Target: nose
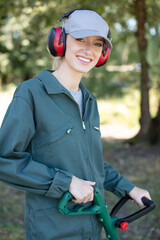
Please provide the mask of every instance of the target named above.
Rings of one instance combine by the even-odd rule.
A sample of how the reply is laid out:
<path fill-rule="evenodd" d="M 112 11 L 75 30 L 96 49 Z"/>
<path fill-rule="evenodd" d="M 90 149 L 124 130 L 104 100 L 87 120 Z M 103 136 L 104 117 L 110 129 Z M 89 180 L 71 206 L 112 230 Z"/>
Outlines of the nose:
<path fill-rule="evenodd" d="M 91 53 L 91 44 L 86 42 L 84 45 L 83 49 L 84 53 L 89 54 Z"/>

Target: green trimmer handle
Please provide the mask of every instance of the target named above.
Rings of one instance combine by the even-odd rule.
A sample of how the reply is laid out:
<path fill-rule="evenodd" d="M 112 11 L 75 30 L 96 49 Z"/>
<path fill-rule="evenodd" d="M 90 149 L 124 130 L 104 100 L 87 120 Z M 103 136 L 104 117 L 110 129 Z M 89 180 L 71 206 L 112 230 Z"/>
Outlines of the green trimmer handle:
<path fill-rule="evenodd" d="M 94 204 L 91 206 L 87 208 L 84 207 L 84 205 L 79 204 L 75 206 L 72 210 L 69 210 L 67 207 L 68 203 L 73 197 L 71 193 L 67 192 L 66 192 L 60 200 L 58 206 L 59 211 L 64 214 L 67 215 L 76 215 L 93 214 L 98 214 L 102 211 L 101 207 L 104 203 L 103 199 L 102 198 L 98 189 L 95 189 L 94 198 L 93 203 L 94 201 Z M 95 200 L 96 202 L 97 200 L 100 204 L 100 206 L 98 205 L 95 204 Z"/>
<path fill-rule="evenodd" d="M 82 205 L 81 204 L 77 205 L 71 210 L 70 211 L 67 207 L 68 202 L 74 197 L 68 192 L 66 192 L 60 200 L 58 206 L 59 211 L 64 214 L 67 215 L 75 215 L 94 214 L 98 214 L 99 221 L 102 222 L 104 228 L 106 233 L 106 237 L 111 240 L 119 240 L 119 238 L 116 231 L 116 227 L 115 223 L 117 219 L 117 217 L 111 217 L 109 213 L 108 214 L 107 206 L 104 202 L 104 201 L 100 193 L 99 189 L 95 187 L 94 190 L 94 197 L 93 204 L 88 208 L 86 208 Z"/>
<path fill-rule="evenodd" d="M 72 210 L 67 209 L 68 202 L 74 197 L 68 192 L 66 192 L 60 200 L 58 206 L 59 211 L 64 214 L 67 215 L 76 215 L 93 214 L 97 214 L 100 222 L 102 222 L 104 229 L 106 233 L 106 237 L 110 240 L 119 240 L 119 238 L 116 231 L 116 228 L 119 227 L 123 230 L 127 230 L 128 224 L 134 221 L 148 213 L 154 209 L 156 205 L 155 202 L 143 197 L 141 200 L 146 207 L 126 217 L 121 218 L 117 218 L 115 215 L 127 201 L 132 198 L 127 195 L 119 200 L 118 202 L 112 210 L 110 214 L 108 213 L 107 206 L 104 202 L 103 198 L 102 197 L 98 188 L 94 187 L 94 196 L 93 203 L 91 206 L 87 208 L 80 204 L 76 205 Z"/>

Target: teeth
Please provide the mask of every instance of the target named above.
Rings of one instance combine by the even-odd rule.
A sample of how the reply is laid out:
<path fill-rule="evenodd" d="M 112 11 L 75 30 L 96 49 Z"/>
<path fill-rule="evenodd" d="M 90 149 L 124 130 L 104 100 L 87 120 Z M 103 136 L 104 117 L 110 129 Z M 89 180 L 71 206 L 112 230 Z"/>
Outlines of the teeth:
<path fill-rule="evenodd" d="M 77 58 L 85 62 L 90 62 L 91 60 L 83 58 L 84 57 L 79 57 Z"/>

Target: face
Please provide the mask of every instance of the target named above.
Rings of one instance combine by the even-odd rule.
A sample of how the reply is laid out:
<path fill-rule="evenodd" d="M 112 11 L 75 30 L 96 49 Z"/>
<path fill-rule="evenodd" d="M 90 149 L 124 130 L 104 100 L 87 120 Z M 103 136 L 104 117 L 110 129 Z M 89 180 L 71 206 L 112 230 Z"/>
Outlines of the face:
<path fill-rule="evenodd" d="M 67 36 L 66 43 L 66 51 L 65 56 L 63 59 L 64 63 L 68 65 L 66 66 L 77 72 L 82 73 L 86 73 L 96 65 L 100 57 L 102 52 L 103 42 L 103 38 L 96 36 L 87 37 L 83 38 L 79 38 L 77 39 L 68 34 Z"/>

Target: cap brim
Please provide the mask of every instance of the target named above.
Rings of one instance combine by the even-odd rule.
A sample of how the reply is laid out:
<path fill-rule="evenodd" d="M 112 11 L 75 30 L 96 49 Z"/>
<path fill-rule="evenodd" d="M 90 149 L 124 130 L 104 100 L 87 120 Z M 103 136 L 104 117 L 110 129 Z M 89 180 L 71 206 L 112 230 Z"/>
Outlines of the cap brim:
<path fill-rule="evenodd" d="M 101 37 L 105 40 L 105 44 L 111 49 L 112 49 L 112 44 L 110 40 L 108 38 L 101 35 L 96 31 L 90 30 L 83 30 L 79 31 L 76 31 L 68 33 L 73 37 L 76 38 L 80 38 L 92 36 L 97 36 Z"/>

